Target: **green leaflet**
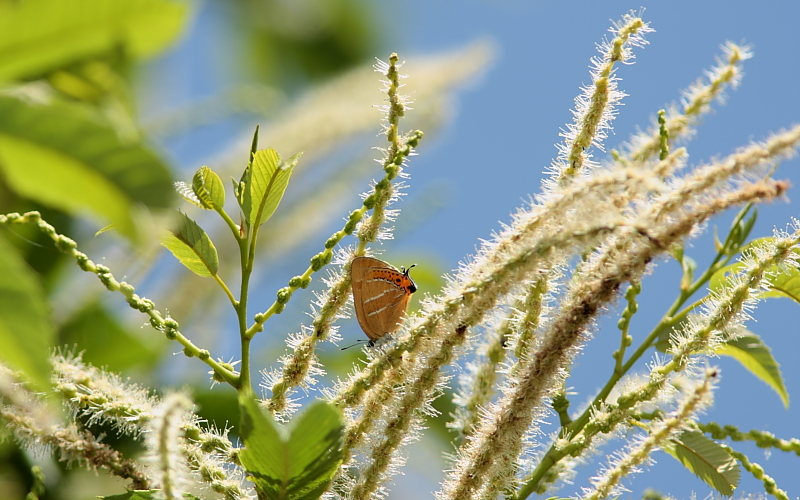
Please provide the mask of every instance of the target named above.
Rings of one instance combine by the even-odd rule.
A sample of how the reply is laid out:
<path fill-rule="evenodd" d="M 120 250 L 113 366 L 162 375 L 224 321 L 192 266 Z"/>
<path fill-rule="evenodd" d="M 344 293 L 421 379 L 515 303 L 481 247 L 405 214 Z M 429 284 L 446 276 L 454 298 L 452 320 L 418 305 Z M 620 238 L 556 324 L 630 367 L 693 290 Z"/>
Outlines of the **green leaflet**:
<path fill-rule="evenodd" d="M 742 366 L 768 385 L 778 394 L 785 406 L 789 405 L 789 397 L 785 387 L 779 365 L 772 355 L 771 351 L 767 345 L 763 343 L 760 337 L 754 333 L 742 328 L 743 336 L 735 339 L 729 339 L 715 350 L 715 354 L 729 356 L 740 362 Z M 661 352 L 667 352 L 670 346 L 670 329 L 661 333 L 654 347 Z M 680 330 L 682 326 L 677 324 L 676 329 Z"/>
<path fill-rule="evenodd" d="M 665 447 L 666 451 L 680 462 L 688 469 L 721 494 L 727 496 L 732 496 L 734 490 L 738 484 L 740 472 L 738 463 L 726 450 L 713 440 L 707 438 L 700 432 L 687 430 L 682 432 L 680 436 L 671 442 L 671 446 Z"/>
<path fill-rule="evenodd" d="M 780 397 L 785 407 L 789 407 L 789 397 L 785 387 L 779 365 L 774 358 L 768 346 L 755 333 L 745 330 L 746 334 L 734 340 L 730 340 L 718 347 L 715 352 L 719 355 L 727 355 L 737 360 L 748 370 L 774 390 Z"/>
<path fill-rule="evenodd" d="M 0 359 L 12 369 L 21 371 L 42 390 L 48 386 L 50 367 L 48 360 L 49 350 L 55 342 L 55 331 L 50 318 L 50 309 L 42 286 L 36 274 L 28 266 L 13 246 L 0 235 L 0 346 Z"/>
<path fill-rule="evenodd" d="M 189 202 L 198 207 L 206 209 L 203 203 L 197 196 L 194 192 L 193 187 L 182 181 L 177 181 L 173 183 L 175 190 L 184 200 Z"/>
<path fill-rule="evenodd" d="M 225 197 L 224 186 L 219 176 L 208 167 L 203 165 L 195 174 L 192 183 L 192 191 L 200 202 L 202 208 L 209 210 L 222 210 L 225 202 Z M 189 201 L 196 204 L 196 202 L 184 196 Z"/>
<path fill-rule="evenodd" d="M 279 154 L 272 148 L 256 151 L 251 162 L 246 169 L 238 186 L 234 183 L 241 209 L 250 227 L 258 227 L 271 217 L 277 208 L 284 194 L 293 171 L 302 153 L 298 153 L 287 160 L 282 162 Z"/>
<path fill-rule="evenodd" d="M 39 76 L 79 61 L 119 51 L 133 58 L 149 57 L 164 48 L 178 36 L 184 24 L 188 6 L 181 2 L 158 0 L 81 0 L 76 2 L 60 0 L 30 0 L 23 2 L 0 2 L 0 82 Z"/>
<path fill-rule="evenodd" d="M 793 267 L 788 267 L 788 269 L 778 269 L 777 266 L 771 266 L 767 272 L 767 276 L 769 276 L 770 290 L 759 293 L 760 298 L 786 297 L 800 303 L 800 271 Z M 709 289 L 713 291 L 721 289 L 726 283 L 728 277 L 735 274 L 743 269 L 744 265 L 740 262 L 736 262 L 720 269 L 713 274 L 709 282 Z M 761 238 L 752 241 L 741 250 L 744 250 L 753 246 L 761 244 L 766 240 L 774 238 Z"/>
<path fill-rule="evenodd" d="M 276 424 L 271 417 L 263 412 L 251 393 L 239 395 L 242 417 L 241 431 L 245 447 L 239 454 L 242 465 L 246 468 L 248 477 L 256 486 L 260 500 L 315 500 L 321 496 L 342 461 L 341 449 L 343 428 L 343 418 L 339 410 L 325 402 L 316 402 L 285 426 Z"/>
<path fill-rule="evenodd" d="M 161 241 L 162 245 L 169 249 L 173 254 L 183 265 L 196 274 L 203 277 L 216 276 L 219 264 L 217 251 L 206 232 L 194 221 L 179 210 L 178 228 Z"/>
<path fill-rule="evenodd" d="M 136 231 L 130 208 L 139 202 L 155 209 L 168 207 L 172 200 L 170 172 L 166 165 L 154 154 L 141 144 L 122 141 L 109 124 L 95 115 L 88 106 L 55 102 L 43 104 L 31 102 L 22 98 L 0 94 L 0 168 L 12 190 L 25 197 L 72 214 L 90 213 L 108 223 L 112 223 L 124 235 L 134 238 Z"/>

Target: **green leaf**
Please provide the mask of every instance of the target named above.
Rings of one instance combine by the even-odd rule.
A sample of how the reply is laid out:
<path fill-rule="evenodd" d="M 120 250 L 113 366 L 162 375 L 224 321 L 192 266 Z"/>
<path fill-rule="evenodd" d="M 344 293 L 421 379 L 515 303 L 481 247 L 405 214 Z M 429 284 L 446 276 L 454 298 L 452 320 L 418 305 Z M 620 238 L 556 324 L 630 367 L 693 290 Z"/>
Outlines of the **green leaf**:
<path fill-rule="evenodd" d="M 323 494 L 342 460 L 342 450 L 343 418 L 340 411 L 330 404 L 321 401 L 313 404 L 286 426 L 278 425 L 259 406 L 252 394 L 241 394 L 239 400 L 242 413 L 241 435 L 245 446 L 239 456 L 250 480 L 255 484 L 260 500 L 315 500 Z"/>
<path fill-rule="evenodd" d="M 35 103 L 11 95 L 0 95 L 0 169 L 12 190 L 25 197 L 72 214 L 80 214 L 87 211 L 108 223 L 112 223 L 123 235 L 133 238 L 136 232 L 131 210 L 135 204 L 142 203 L 153 208 L 165 208 L 171 204 L 172 196 L 170 173 L 166 165 L 154 154 L 140 143 L 126 142 L 119 138 L 108 122 L 100 118 L 84 105 L 60 103 Z"/>
<path fill-rule="evenodd" d="M 206 208 L 201 200 L 197 196 L 194 192 L 192 187 L 185 182 L 181 181 L 177 181 L 173 183 L 175 191 L 183 198 L 194 205 L 204 209 Z"/>
<path fill-rule="evenodd" d="M 671 446 L 664 447 L 666 451 L 722 495 L 731 496 L 739 481 L 739 464 L 727 451 L 714 441 L 707 438 L 701 433 L 694 431 L 683 431 L 677 439 L 672 440 Z"/>
<path fill-rule="evenodd" d="M 161 491 L 157 489 L 153 489 L 149 490 L 129 490 L 125 493 L 98 497 L 102 500 L 160 500 L 164 496 L 157 494 Z M 186 493 L 182 496 L 186 500 L 201 500 L 193 494 Z"/>
<path fill-rule="evenodd" d="M 251 143 L 251 147 L 250 154 L 248 160 L 248 167 L 252 162 L 253 158 L 258 150 L 258 137 L 260 125 L 257 124 L 255 129 L 253 138 Z"/>
<path fill-rule="evenodd" d="M 223 209 L 225 201 L 225 196 L 224 187 L 220 177 L 207 166 L 203 166 L 194 174 L 192 185 L 192 191 L 200 201 L 204 209 L 215 210 L 219 211 Z"/>
<path fill-rule="evenodd" d="M 711 277 L 709 281 L 708 288 L 712 291 L 719 291 L 726 284 L 729 277 L 737 273 L 745 267 L 741 262 L 735 262 L 716 271 Z"/>
<path fill-rule="evenodd" d="M 771 271 L 775 271 L 778 274 L 770 278 L 770 291 L 764 292 L 758 296 L 767 298 L 772 297 L 782 297 L 789 298 L 800 304 L 800 271 L 794 267 L 790 267 L 779 272 L 776 268 L 771 268 Z"/>
<path fill-rule="evenodd" d="M 257 124 L 251 144 L 251 148 L 248 157 L 247 165 L 239 181 L 232 178 L 234 193 L 240 207 L 245 215 L 244 218 L 246 223 L 249 224 L 249 215 L 251 208 L 250 198 L 246 188 L 250 182 L 253 160 L 258 149 L 258 142 L 259 126 Z"/>
<path fill-rule="evenodd" d="M 758 298 L 789 298 L 800 304 L 800 271 L 794 267 L 790 267 L 787 269 L 780 269 L 776 266 L 771 266 L 767 271 L 767 276 L 769 276 L 770 286 L 769 291 L 759 292 Z M 713 291 L 718 291 L 726 284 L 728 278 L 744 269 L 744 265 L 740 262 L 736 262 L 720 269 L 713 274 L 709 282 L 709 289 Z M 743 251 L 757 245 L 765 244 L 766 240 L 773 238 L 760 238 L 752 241 L 742 248 Z"/>
<path fill-rule="evenodd" d="M 729 340 L 716 349 L 716 354 L 729 356 L 737 360 L 748 370 L 774 390 L 780 397 L 785 407 L 789 407 L 789 397 L 785 387 L 779 365 L 774 358 L 768 346 L 755 333 L 745 330 L 746 334 L 736 339 Z"/>
<path fill-rule="evenodd" d="M 183 265 L 196 274 L 203 277 L 216 276 L 219 264 L 217 251 L 206 232 L 193 220 L 179 211 L 178 228 L 162 241 L 162 245 L 169 249 L 173 254 Z"/>
<path fill-rule="evenodd" d="M 246 183 L 242 208 L 251 227 L 258 227 L 271 217 L 281 200 L 288 185 L 289 180 L 301 154 L 296 154 L 286 161 L 282 161 L 275 149 L 270 148 L 265 150 L 260 150 L 255 153 L 252 163 L 248 168 L 242 180 Z"/>
<path fill-rule="evenodd" d="M 738 245 L 742 244 L 746 241 L 750 234 L 754 226 L 757 219 L 758 212 L 758 208 L 754 206 L 753 212 L 748 218 L 740 223 L 739 238 Z M 752 206 L 752 204 L 748 204 L 746 208 Z"/>
<path fill-rule="evenodd" d="M 0 347 L 0 359 L 12 369 L 22 371 L 41 391 L 47 386 L 50 369 L 48 360 L 49 352 L 55 341 L 55 331 L 51 321 L 49 308 L 43 288 L 36 274 L 20 256 L 16 249 L 0 235 Z"/>
<path fill-rule="evenodd" d="M 61 0 L 29 0 L 21 2 L 0 2 L 0 82 L 39 76 L 82 60 L 119 52 L 133 58 L 150 56 L 160 51 L 178 36 L 186 20 L 187 8 L 186 3 L 161 0 L 81 0 L 76 2 Z"/>

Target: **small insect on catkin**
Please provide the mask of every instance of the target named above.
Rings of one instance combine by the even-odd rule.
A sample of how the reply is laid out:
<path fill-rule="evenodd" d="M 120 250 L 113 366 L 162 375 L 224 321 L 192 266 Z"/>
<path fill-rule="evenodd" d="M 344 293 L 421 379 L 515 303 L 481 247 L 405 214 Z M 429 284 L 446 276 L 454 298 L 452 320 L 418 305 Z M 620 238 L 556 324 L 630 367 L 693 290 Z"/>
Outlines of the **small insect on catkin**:
<path fill-rule="evenodd" d="M 368 346 L 373 346 L 375 341 L 398 330 L 402 325 L 411 296 L 417 289 L 416 285 L 409 275 L 410 268 L 400 271 L 383 261 L 369 257 L 358 257 L 353 260 L 351 267 L 351 281 L 357 319 L 362 329 L 369 339 Z"/>

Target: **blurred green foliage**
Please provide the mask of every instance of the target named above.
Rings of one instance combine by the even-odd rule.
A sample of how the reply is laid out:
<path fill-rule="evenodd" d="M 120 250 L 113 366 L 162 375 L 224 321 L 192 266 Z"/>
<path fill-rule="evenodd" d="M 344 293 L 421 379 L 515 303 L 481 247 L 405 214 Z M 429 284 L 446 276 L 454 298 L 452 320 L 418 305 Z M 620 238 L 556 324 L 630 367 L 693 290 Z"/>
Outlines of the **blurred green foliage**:
<path fill-rule="evenodd" d="M 152 240 L 145 209 L 156 213 L 174 204 L 172 169 L 165 157 L 151 146 L 137 120 L 134 93 L 129 83 L 140 69 L 139 63 L 168 49 L 192 28 L 192 3 L 169 0 L 32 0 L 26 1 L 0 0 L 0 213 L 38 211 L 63 234 L 72 234 L 76 218 L 87 216 L 100 227 L 110 223 L 138 249 Z M 74 263 L 52 247 L 52 241 L 34 227 L 25 225 L 0 230 L 0 265 L 4 279 L 0 279 L 0 341 L 4 346 L 0 358 L 42 385 L 48 377 L 46 358 L 51 347 L 67 345 L 85 351 L 84 359 L 113 371 L 142 374 L 156 367 L 162 355 L 169 351 L 167 341 L 151 332 L 138 331 L 91 293 L 75 296 L 80 300 L 54 319 L 47 303 L 69 279 L 74 279 Z M 377 33 L 367 1 L 353 0 L 291 2 L 244 0 L 225 4 L 236 30 L 245 34 L 246 48 L 235 58 L 241 77 L 280 87 L 286 94 L 337 74 L 373 57 Z M 31 486 L 30 457 L 7 440 L 0 447 L 0 498 L 21 498 Z M 239 422 L 234 394 L 228 403 L 218 400 L 224 391 L 215 391 L 212 404 L 205 386 L 197 395 L 201 413 L 217 424 Z M 69 470 L 59 465 L 60 476 L 48 474 L 49 489 L 42 498 L 76 498 L 76 491 L 57 487 L 68 482 Z M 131 443 L 111 441 L 115 447 L 138 449 Z"/>

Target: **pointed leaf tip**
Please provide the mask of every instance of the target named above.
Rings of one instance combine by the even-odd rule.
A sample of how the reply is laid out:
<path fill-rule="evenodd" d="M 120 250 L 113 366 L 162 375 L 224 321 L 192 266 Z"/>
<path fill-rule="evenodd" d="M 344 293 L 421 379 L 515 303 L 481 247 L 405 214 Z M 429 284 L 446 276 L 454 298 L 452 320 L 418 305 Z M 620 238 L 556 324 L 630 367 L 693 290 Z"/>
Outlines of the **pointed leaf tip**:
<path fill-rule="evenodd" d="M 251 144 L 250 155 L 248 161 L 249 165 L 252 161 L 252 160 L 258 149 L 258 137 L 260 124 L 257 124 L 255 130 L 253 138 Z"/>
<path fill-rule="evenodd" d="M 759 336 L 748 330 L 744 330 L 744 335 L 721 344 L 714 352 L 718 355 L 725 355 L 736 359 L 740 364 L 765 383 L 777 393 L 787 409 L 789 405 L 789 398 L 778 362 L 774 358 L 770 349 Z"/>
<path fill-rule="evenodd" d="M 251 167 L 248 185 L 245 194 L 245 201 L 243 209 L 251 227 L 258 227 L 269 219 L 278 207 L 287 187 L 294 168 L 297 164 L 300 155 L 293 155 L 288 161 L 282 161 L 279 154 L 274 149 L 270 148 L 265 150 L 260 150 L 255 153 Z"/>

